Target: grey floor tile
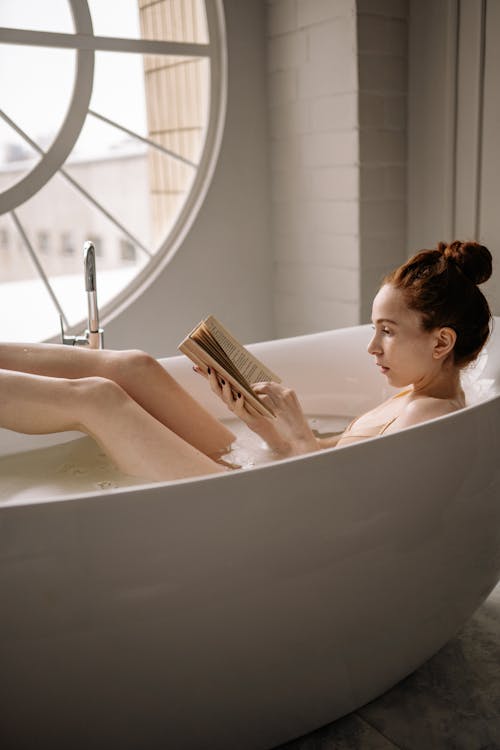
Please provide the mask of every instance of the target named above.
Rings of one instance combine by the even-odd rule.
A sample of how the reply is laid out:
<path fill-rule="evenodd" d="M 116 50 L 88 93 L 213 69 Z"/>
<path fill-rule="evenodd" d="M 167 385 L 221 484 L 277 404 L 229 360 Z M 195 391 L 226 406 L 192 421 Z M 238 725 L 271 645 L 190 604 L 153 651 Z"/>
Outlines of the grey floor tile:
<path fill-rule="evenodd" d="M 382 696 L 358 711 L 369 723 L 406 750 L 500 750 L 500 586 L 495 591 L 455 638 L 418 670 Z"/>
<path fill-rule="evenodd" d="M 416 694 L 418 690 L 411 683 L 399 689 L 396 696 L 391 690 L 391 697 L 376 705 L 360 712 L 371 724 L 385 734 L 396 744 L 405 750 L 482 750 L 489 746 L 500 749 L 500 724 L 497 720 L 465 711 L 461 706 L 426 692 Z"/>
<path fill-rule="evenodd" d="M 403 750 L 500 750 L 500 583 L 486 601 L 457 635 L 422 667 L 385 694 L 353 713 L 301 738 L 280 746 L 278 750 L 392 750 L 397 747 Z"/>
<path fill-rule="evenodd" d="M 361 717 L 351 714 L 308 735 L 280 746 L 275 750 L 394 750 L 398 747 L 388 740 L 379 732 L 368 725 Z"/>

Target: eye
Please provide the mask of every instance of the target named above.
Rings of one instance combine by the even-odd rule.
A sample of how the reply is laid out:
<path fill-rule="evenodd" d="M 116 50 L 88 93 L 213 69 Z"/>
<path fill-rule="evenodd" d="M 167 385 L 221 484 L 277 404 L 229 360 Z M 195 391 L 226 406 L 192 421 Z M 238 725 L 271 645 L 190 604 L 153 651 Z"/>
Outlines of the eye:
<path fill-rule="evenodd" d="M 393 331 L 389 328 L 386 326 L 381 326 L 379 330 L 381 334 L 388 335 L 393 335 Z M 377 331 L 377 326 L 374 324 L 372 324 L 371 327 L 373 331 Z"/>

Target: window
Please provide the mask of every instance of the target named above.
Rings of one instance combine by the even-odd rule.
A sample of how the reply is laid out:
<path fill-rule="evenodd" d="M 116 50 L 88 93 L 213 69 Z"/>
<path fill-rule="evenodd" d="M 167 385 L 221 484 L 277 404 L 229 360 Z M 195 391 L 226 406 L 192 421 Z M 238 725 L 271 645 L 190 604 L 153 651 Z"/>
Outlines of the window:
<path fill-rule="evenodd" d="M 8 250 L 9 248 L 9 234 L 7 229 L 2 227 L 1 229 L 0 227 L 0 249 L 3 250 Z"/>
<path fill-rule="evenodd" d="M 27 337 L 20 325 L 28 312 L 20 300 L 29 295 L 38 314 L 27 328 L 30 338 L 48 338 L 57 333 L 60 313 L 67 328 L 83 327 L 85 308 L 81 252 L 85 241 L 92 238 L 96 247 L 99 302 L 104 319 L 125 302 L 130 293 L 144 288 L 177 249 L 180 237 L 199 208 L 214 167 L 223 124 L 226 74 L 221 35 L 223 24 L 221 0 L 120 0 L 120 14 L 116 14 L 116 4 L 99 1 L 53 0 L 50 4 L 32 0 L 2 0 L 0 7 L 0 65 L 10 70 L 0 90 L 0 217 L 0 230 L 9 227 L 15 236 L 9 273 L 0 270 L 0 315 L 10 323 L 2 332 L 7 340 Z M 67 47 L 70 34 L 83 34 L 91 41 L 87 49 Z M 82 304 L 74 304 L 78 286 L 82 289 Z M 16 30 L 29 29 L 29 41 Z M 12 299 L 19 299 L 19 309 L 12 308 Z M 85 234 L 87 226 L 93 226 L 92 237 Z M 10 315 L 2 308 L 8 298 Z M 120 248 L 115 254 L 103 248 Z M 50 237 L 56 242 L 51 252 Z"/>
<path fill-rule="evenodd" d="M 76 248 L 70 232 L 64 232 L 61 237 L 61 253 L 66 256 L 75 254 Z"/>
<path fill-rule="evenodd" d="M 48 232 L 42 230 L 38 232 L 38 247 L 40 254 L 47 254 L 50 249 L 50 241 Z"/>
<path fill-rule="evenodd" d="M 136 250 L 134 245 L 128 240 L 121 240 L 120 245 L 120 256 L 123 261 L 128 262 L 134 262 L 136 259 Z"/>
<path fill-rule="evenodd" d="M 103 245 L 101 237 L 95 236 L 91 234 L 87 234 L 87 239 L 93 243 L 95 252 L 96 258 L 104 256 L 103 249 Z"/>

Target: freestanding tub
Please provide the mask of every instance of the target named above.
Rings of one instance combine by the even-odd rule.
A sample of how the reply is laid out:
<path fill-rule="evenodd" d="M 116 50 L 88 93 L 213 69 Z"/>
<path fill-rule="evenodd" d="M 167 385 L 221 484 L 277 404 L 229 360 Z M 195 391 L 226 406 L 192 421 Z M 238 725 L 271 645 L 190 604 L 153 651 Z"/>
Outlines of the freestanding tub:
<path fill-rule="evenodd" d="M 497 583 L 500 572 L 500 335 L 496 333 L 469 380 L 473 404 L 460 412 L 381 438 L 221 476 L 141 486 L 55 499 L 42 497 L 0 506 L 0 742 L 4 750 L 29 748 L 173 750 L 267 749 L 333 720 L 385 691 L 428 659 L 461 627 Z M 307 411 L 354 415 L 378 402 L 390 393 L 365 351 L 371 328 L 363 326 L 253 346 L 254 351 L 299 392 Z M 193 374 L 187 359 L 175 358 L 167 362 L 170 370 L 216 411 L 220 407 L 201 379 Z M 0 430 L 0 452 L 33 448 L 35 439 Z"/>

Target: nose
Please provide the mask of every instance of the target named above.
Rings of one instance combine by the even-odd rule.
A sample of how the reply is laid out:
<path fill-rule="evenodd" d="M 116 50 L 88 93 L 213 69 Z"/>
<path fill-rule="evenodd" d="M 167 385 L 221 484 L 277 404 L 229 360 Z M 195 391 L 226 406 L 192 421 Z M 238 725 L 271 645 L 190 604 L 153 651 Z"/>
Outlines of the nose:
<path fill-rule="evenodd" d="M 371 355 L 379 354 L 382 350 L 380 341 L 380 337 L 376 331 L 374 331 L 373 335 L 367 347 L 367 352 Z"/>

